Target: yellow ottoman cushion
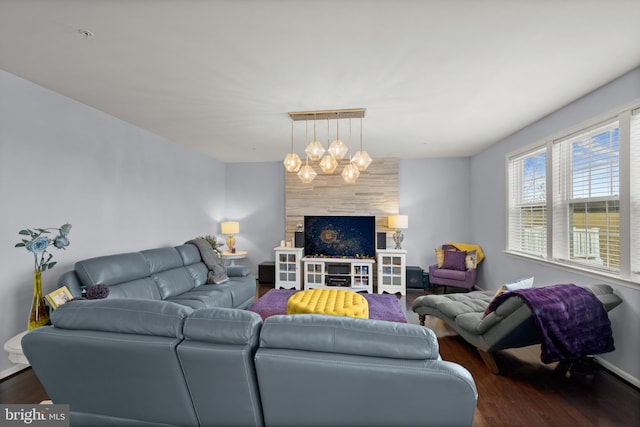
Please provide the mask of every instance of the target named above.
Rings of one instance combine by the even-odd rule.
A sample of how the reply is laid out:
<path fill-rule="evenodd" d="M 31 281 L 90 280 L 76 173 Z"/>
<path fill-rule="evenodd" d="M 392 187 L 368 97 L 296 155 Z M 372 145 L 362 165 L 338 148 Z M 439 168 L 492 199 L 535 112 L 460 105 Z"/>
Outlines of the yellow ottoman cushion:
<path fill-rule="evenodd" d="M 287 305 L 287 314 L 325 314 L 339 316 L 344 316 L 369 319 L 369 310 L 368 301 L 361 295 L 355 292 L 341 289 L 311 289 L 294 293 L 288 300 Z"/>

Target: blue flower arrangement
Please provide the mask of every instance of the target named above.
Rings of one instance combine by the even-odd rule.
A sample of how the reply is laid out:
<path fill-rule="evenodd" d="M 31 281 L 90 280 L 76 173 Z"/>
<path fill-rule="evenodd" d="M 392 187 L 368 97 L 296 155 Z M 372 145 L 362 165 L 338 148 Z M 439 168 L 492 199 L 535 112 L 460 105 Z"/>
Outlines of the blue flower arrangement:
<path fill-rule="evenodd" d="M 26 229 L 20 230 L 18 234 L 24 236 L 29 236 L 31 240 L 23 238 L 21 242 L 17 243 L 14 247 L 24 247 L 34 255 L 34 266 L 35 270 L 45 271 L 54 267 L 57 262 L 51 261 L 54 255 L 48 252 L 49 246 L 53 246 L 57 249 L 65 249 L 70 243 L 68 235 L 72 226 L 68 222 L 59 228 L 42 228 Z M 46 235 L 51 233 L 57 230 L 57 236 L 52 239 Z"/>

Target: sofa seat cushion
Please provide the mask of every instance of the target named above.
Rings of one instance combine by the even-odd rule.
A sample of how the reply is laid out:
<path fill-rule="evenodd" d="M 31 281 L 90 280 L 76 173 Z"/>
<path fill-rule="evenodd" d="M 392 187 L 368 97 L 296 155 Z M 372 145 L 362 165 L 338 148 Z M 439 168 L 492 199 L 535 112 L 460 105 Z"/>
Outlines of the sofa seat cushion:
<path fill-rule="evenodd" d="M 167 300 L 175 303 L 182 304 L 195 309 L 199 309 L 213 307 L 217 307 L 230 308 L 234 307 L 233 303 L 232 296 L 228 291 L 220 288 L 220 285 L 203 285 L 192 289 L 179 295 L 168 297 Z"/>
<path fill-rule="evenodd" d="M 482 319 L 484 312 L 493 298 L 493 291 L 473 291 L 468 293 L 461 293 L 442 295 L 428 295 L 423 297 L 419 297 L 414 303 L 414 309 L 416 304 L 426 306 L 438 311 L 448 318 L 453 320 L 458 326 L 472 333 L 480 333 L 479 328 L 485 331 L 500 320 L 499 319 L 507 314 L 502 312 L 502 316 L 495 315 L 490 318 Z"/>
<path fill-rule="evenodd" d="M 255 280 L 248 280 L 235 277 L 231 277 L 229 281 L 218 285 L 213 285 L 221 289 L 223 289 L 231 295 L 232 306 L 237 307 L 246 301 L 254 298 L 256 293 Z"/>
<path fill-rule="evenodd" d="M 430 273 L 433 277 L 445 279 L 464 281 L 466 278 L 466 271 L 461 270 L 441 269 L 436 269 L 431 273 Z"/>
<path fill-rule="evenodd" d="M 144 278 L 138 279 L 117 284 L 109 286 L 109 298 L 127 298 L 148 299 L 161 300 L 162 298 L 157 286 L 151 277 L 146 277 Z"/>

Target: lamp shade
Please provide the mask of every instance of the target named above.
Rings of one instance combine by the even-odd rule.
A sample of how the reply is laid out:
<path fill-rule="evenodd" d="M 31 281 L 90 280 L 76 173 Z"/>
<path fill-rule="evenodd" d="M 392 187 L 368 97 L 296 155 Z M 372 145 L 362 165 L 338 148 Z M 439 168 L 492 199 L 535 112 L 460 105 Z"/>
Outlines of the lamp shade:
<path fill-rule="evenodd" d="M 221 225 L 221 234 L 227 235 L 231 235 L 238 234 L 240 230 L 239 226 L 239 222 L 229 221 L 227 222 L 222 222 Z"/>
<path fill-rule="evenodd" d="M 394 229 L 404 229 L 408 228 L 408 216 L 406 215 L 392 215 L 388 217 L 388 227 Z"/>

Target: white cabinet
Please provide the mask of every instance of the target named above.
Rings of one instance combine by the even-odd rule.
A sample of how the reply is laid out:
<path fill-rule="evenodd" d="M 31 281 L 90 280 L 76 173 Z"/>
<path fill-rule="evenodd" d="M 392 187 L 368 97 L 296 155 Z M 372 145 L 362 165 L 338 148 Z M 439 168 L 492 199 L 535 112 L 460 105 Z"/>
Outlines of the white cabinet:
<path fill-rule="evenodd" d="M 303 248 L 279 247 L 274 248 L 275 254 L 275 289 L 281 289 L 279 288 L 302 290 L 301 282 L 300 265 L 304 250 Z"/>
<path fill-rule="evenodd" d="M 373 265 L 376 261 L 372 259 L 321 258 L 305 257 L 302 260 L 304 267 L 304 289 L 323 288 L 349 289 L 356 292 L 360 291 L 373 292 Z"/>
<path fill-rule="evenodd" d="M 393 294 L 398 292 L 402 295 L 406 295 L 406 250 L 400 250 L 390 249 L 388 250 L 381 250 L 377 251 L 377 293 L 387 292 Z"/>

